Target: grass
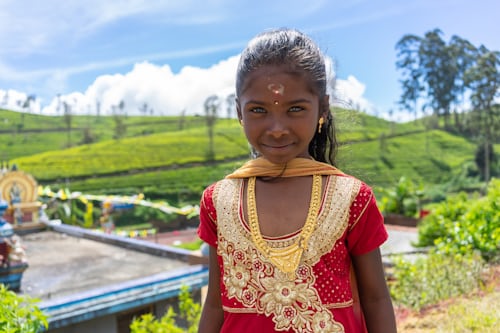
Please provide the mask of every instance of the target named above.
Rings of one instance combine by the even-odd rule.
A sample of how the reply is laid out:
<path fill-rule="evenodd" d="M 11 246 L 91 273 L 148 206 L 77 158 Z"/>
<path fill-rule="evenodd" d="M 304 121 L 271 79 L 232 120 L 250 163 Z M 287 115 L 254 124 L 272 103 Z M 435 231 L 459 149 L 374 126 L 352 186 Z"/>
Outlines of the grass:
<path fill-rule="evenodd" d="M 490 268 L 488 282 L 482 289 L 476 289 L 474 292 L 442 301 L 417 311 L 404 308 L 396 308 L 398 332 L 411 333 L 468 333 L 472 332 L 483 333 L 494 333 L 499 332 L 500 322 L 500 266 L 497 265 Z"/>
<path fill-rule="evenodd" d="M 414 260 L 396 259 L 392 268 L 388 272 L 390 277 L 389 285 L 396 311 L 396 316 L 399 332 L 416 333 L 444 332 L 448 333 L 475 332 L 498 332 L 500 321 L 500 266 L 497 260 L 487 264 L 481 259 L 478 253 L 474 254 L 469 253 L 465 255 L 437 253 L 431 250 L 427 255 Z"/>

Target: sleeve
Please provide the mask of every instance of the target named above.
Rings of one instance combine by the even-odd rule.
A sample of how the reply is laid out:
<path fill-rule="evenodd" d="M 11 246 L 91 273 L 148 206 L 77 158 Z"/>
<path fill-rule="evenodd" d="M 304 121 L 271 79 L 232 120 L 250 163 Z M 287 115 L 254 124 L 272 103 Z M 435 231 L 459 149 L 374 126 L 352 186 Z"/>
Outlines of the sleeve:
<path fill-rule="evenodd" d="M 198 237 L 208 244 L 215 247 L 217 246 L 217 219 L 216 212 L 213 201 L 213 195 L 214 189 L 216 184 L 212 184 L 203 191 L 202 197 L 200 201 L 200 223 L 197 231 Z"/>
<path fill-rule="evenodd" d="M 362 182 L 360 190 L 351 206 L 350 211 L 349 229 L 347 235 L 347 245 L 349 252 L 353 255 L 361 255 L 372 251 L 384 243 L 388 239 L 388 234 L 384 224 L 384 218 L 377 206 L 375 197 L 371 188 Z"/>

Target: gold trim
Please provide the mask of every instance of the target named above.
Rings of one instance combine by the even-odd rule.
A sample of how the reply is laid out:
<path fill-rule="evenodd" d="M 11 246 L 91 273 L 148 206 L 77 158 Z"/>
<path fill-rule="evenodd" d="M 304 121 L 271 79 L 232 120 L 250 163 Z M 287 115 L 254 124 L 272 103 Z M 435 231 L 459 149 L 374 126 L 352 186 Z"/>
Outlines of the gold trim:
<path fill-rule="evenodd" d="M 358 216 L 350 228 L 351 231 L 355 226 L 356 226 L 360 219 L 364 214 L 371 201 L 373 197 L 373 193 L 371 193 L 370 196 L 366 202 L 366 203 L 361 211 L 360 211 Z"/>
<path fill-rule="evenodd" d="M 255 308 L 237 308 L 223 305 L 223 310 L 232 313 L 258 313 L 258 310 Z M 350 300 L 345 302 L 335 303 L 324 304 L 323 306 L 328 309 L 334 309 L 351 307 L 354 303 L 352 299 Z"/>
<path fill-rule="evenodd" d="M 235 308 L 226 306 L 222 306 L 223 310 L 230 313 L 257 313 L 258 311 L 257 309 L 253 308 Z"/>
<path fill-rule="evenodd" d="M 313 178 L 310 203 L 307 217 L 304 225 L 297 240 L 288 246 L 280 248 L 275 248 L 268 245 L 261 234 L 259 226 L 255 194 L 255 187 L 256 177 L 250 177 L 248 181 L 247 192 L 247 203 L 249 226 L 252 238 L 257 249 L 274 264 L 278 269 L 292 278 L 300 262 L 303 253 L 307 248 L 309 239 L 313 233 L 321 203 L 322 175 L 314 175 Z"/>
<path fill-rule="evenodd" d="M 352 306 L 354 302 L 352 298 L 351 300 L 345 302 L 337 303 L 324 304 L 325 308 L 331 309 L 342 308 L 348 307 Z"/>

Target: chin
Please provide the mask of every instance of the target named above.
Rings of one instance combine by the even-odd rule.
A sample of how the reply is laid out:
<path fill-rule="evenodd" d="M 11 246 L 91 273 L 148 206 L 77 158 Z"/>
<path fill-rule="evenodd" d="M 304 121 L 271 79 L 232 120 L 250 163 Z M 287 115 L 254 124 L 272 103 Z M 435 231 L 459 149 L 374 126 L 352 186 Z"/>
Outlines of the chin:
<path fill-rule="evenodd" d="M 289 161 L 295 158 L 296 157 L 290 156 L 285 156 L 279 157 L 281 156 L 276 156 L 268 157 L 270 156 L 260 155 L 262 156 L 267 160 L 272 163 L 277 165 L 284 164 L 288 163 Z"/>

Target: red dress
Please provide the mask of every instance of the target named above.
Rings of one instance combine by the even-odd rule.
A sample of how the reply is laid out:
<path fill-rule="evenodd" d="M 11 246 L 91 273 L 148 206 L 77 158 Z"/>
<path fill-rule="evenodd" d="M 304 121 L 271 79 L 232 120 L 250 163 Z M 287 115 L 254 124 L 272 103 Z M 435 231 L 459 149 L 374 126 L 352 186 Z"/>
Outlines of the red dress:
<path fill-rule="evenodd" d="M 224 179 L 210 186 L 204 191 L 200 207 L 200 223 L 198 234 L 201 239 L 217 249 L 221 280 L 220 285 L 222 305 L 224 312 L 224 321 L 221 332 L 321 332 L 365 332 L 364 324 L 354 305 L 350 274 L 351 270 L 351 256 L 365 254 L 379 247 L 388 237 L 381 215 L 370 187 L 353 177 L 342 175 L 328 175 L 315 229 L 293 278 L 280 271 L 254 246 L 247 222 L 243 219 L 242 208 L 243 179 Z M 264 238 L 270 247 L 284 247 L 295 241 L 300 234 L 299 232 L 278 238 Z"/>

